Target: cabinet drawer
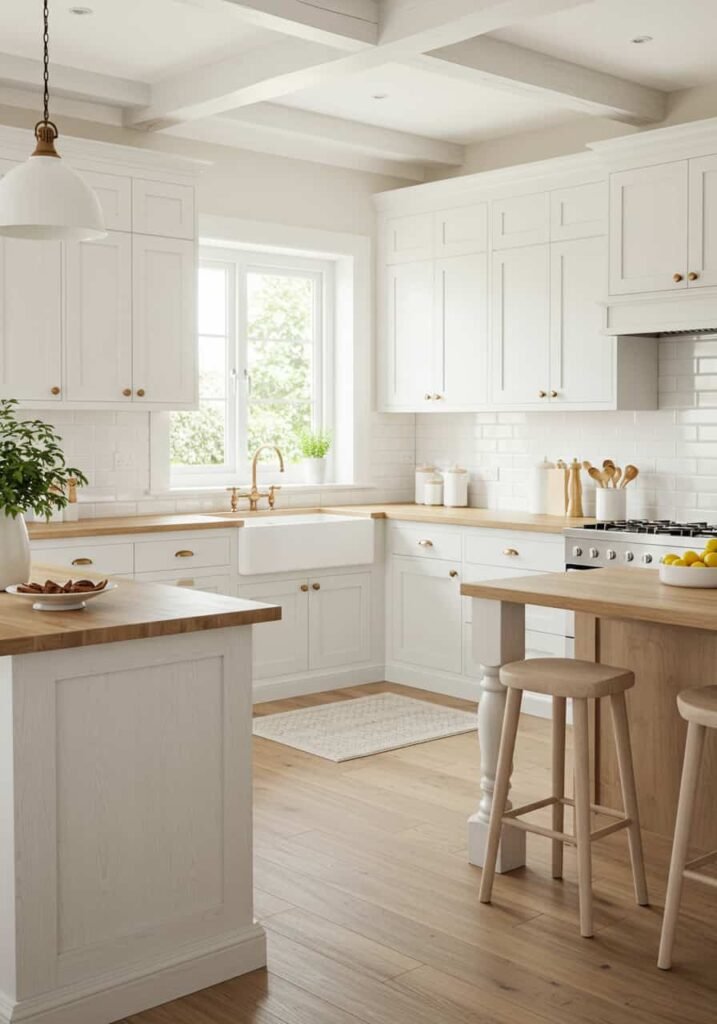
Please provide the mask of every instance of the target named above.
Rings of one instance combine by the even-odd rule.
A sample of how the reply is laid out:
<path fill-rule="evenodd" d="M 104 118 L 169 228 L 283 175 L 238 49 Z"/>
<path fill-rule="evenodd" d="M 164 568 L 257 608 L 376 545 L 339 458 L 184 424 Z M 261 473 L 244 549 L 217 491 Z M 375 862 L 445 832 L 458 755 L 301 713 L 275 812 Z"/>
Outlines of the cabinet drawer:
<path fill-rule="evenodd" d="M 465 538 L 465 562 L 481 566 L 490 565 L 515 569 L 524 569 L 540 571 L 562 571 L 564 567 L 564 553 L 562 539 L 557 540 L 553 543 L 534 539 L 524 534 L 475 534 L 469 531 Z"/>
<path fill-rule="evenodd" d="M 210 537 L 200 535 L 187 538 L 135 543 L 135 572 L 155 572 L 163 570 L 173 570 L 179 575 L 191 575 L 192 568 L 229 565 L 231 558 L 230 539 L 226 537 Z"/>
<path fill-rule="evenodd" d="M 230 574 L 182 575 L 168 572 L 148 572 L 135 575 L 135 582 L 162 583 L 169 586 L 173 586 L 207 592 L 233 596 L 232 587 L 232 578 Z"/>
<path fill-rule="evenodd" d="M 527 630 L 550 634 L 562 637 L 573 633 L 572 613 L 561 609 L 540 606 L 526 605 L 525 619 Z M 492 566 L 470 566 L 466 565 L 463 575 L 463 582 L 476 583 L 488 580 L 500 580 L 523 576 L 538 575 L 535 571 L 516 568 L 507 568 Z M 465 623 L 472 623 L 472 598 L 463 597 L 463 619 Z"/>
<path fill-rule="evenodd" d="M 89 543 L 76 546 L 58 547 L 33 547 L 33 562 L 70 570 L 75 577 L 82 574 L 82 570 L 111 574 L 133 574 L 133 545 L 129 543 L 100 545 Z"/>
<path fill-rule="evenodd" d="M 392 554 L 408 556 L 440 559 L 461 562 L 461 532 L 444 531 L 441 527 L 437 528 L 429 524 L 424 527 L 415 528 L 397 527 L 390 530 L 390 550 Z"/>

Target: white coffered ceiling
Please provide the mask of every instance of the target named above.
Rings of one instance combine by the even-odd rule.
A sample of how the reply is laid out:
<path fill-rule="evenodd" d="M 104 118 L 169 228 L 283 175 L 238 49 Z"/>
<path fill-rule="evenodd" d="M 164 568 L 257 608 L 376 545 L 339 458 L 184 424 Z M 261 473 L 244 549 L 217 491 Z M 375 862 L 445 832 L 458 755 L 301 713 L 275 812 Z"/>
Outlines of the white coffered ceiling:
<path fill-rule="evenodd" d="M 57 112 L 131 127 L 369 169 L 420 180 L 428 167 L 457 167 L 463 162 L 465 145 L 518 132 L 533 131 L 581 116 L 604 116 L 642 127 L 661 122 L 666 109 L 667 93 L 717 79 L 713 42 L 717 36 L 717 0 L 274 0 L 84 0 L 93 13 L 81 17 L 71 13 L 72 0 L 51 0 L 51 51 Z M 33 106 L 40 86 L 41 0 L 2 0 L 0 7 L 0 105 Z M 630 40 L 647 34 L 653 41 L 638 46 Z"/>

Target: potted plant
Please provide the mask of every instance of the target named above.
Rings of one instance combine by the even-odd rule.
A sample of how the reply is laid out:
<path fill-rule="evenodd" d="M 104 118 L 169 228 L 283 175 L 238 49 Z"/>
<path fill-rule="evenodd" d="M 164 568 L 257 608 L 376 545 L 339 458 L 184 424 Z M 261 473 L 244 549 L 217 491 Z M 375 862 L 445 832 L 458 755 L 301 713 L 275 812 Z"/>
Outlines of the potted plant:
<path fill-rule="evenodd" d="M 28 536 L 23 514 L 29 508 L 37 515 L 47 518 L 67 505 L 65 489 L 71 477 L 81 485 L 88 483 L 86 477 L 78 469 L 66 466 L 64 455 L 59 445 L 61 439 L 50 425 L 40 420 L 18 420 L 15 415 L 16 400 L 1 400 L 0 405 L 0 589 L 4 590 L 9 585 L 28 581 L 30 571 L 30 554 Z"/>
<path fill-rule="evenodd" d="M 304 431 L 299 437 L 299 445 L 305 470 L 305 481 L 310 484 L 317 485 L 323 484 L 325 476 L 326 457 L 331 445 L 331 438 L 328 432 L 320 432 Z"/>

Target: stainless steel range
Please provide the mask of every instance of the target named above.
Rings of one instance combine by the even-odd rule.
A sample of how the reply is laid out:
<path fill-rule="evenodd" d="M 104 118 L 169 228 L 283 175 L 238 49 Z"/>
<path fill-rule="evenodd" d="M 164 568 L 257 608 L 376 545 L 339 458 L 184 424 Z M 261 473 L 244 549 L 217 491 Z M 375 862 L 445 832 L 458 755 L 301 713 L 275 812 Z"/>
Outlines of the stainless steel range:
<path fill-rule="evenodd" d="M 610 566 L 655 567 L 659 564 L 661 557 L 668 552 L 681 553 L 691 549 L 701 549 L 706 538 L 717 537 L 717 525 L 704 522 L 680 523 L 664 520 L 626 520 L 602 522 L 564 531 L 566 569 L 591 569 Z"/>

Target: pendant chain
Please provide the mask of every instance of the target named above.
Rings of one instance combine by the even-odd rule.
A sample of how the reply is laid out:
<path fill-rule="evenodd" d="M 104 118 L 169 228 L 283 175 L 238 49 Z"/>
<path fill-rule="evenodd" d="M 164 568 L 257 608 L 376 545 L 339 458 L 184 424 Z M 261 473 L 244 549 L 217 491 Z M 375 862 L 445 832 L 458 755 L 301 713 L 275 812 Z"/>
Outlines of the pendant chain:
<path fill-rule="evenodd" d="M 44 104 L 44 123 L 49 122 L 49 0 L 44 0 L 43 13 L 44 30 L 43 35 L 44 54 L 43 63 L 43 76 L 44 90 L 43 94 Z"/>

